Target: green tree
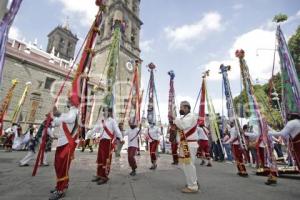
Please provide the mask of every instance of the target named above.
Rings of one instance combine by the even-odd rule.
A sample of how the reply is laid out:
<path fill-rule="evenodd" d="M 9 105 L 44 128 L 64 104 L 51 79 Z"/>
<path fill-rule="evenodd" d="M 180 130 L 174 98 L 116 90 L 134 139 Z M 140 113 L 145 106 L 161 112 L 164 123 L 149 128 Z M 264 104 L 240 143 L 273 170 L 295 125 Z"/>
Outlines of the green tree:
<path fill-rule="evenodd" d="M 282 118 L 277 106 L 277 102 L 270 102 L 269 99 L 268 90 L 269 84 L 265 84 L 263 85 L 254 85 L 254 95 L 255 95 L 259 105 L 261 113 L 264 115 L 269 125 L 275 128 L 282 124 Z M 250 117 L 251 112 L 250 109 L 248 102 L 248 98 L 246 94 L 245 90 L 243 90 L 240 95 L 234 98 L 234 104 L 236 112 L 240 117 L 246 117 L 246 118 Z M 276 75 L 279 76 L 280 78 L 280 75 Z M 276 81 L 275 84 L 276 86 Z"/>
<path fill-rule="evenodd" d="M 274 16 L 273 21 L 274 22 L 278 23 L 286 21 L 288 18 L 289 17 L 285 14 L 279 13 L 281 14 L 277 14 L 279 15 Z"/>
<path fill-rule="evenodd" d="M 298 27 L 295 34 L 291 36 L 291 37 L 288 42 L 288 46 L 292 57 L 295 63 L 296 70 L 297 70 L 298 77 L 300 80 L 300 26 L 298 26 Z"/>

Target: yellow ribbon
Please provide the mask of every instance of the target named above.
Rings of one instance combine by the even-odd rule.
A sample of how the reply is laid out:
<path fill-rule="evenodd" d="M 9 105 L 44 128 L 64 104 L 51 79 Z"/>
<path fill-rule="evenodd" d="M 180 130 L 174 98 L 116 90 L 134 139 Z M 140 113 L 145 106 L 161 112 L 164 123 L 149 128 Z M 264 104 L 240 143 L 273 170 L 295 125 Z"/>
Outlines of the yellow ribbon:
<path fill-rule="evenodd" d="M 0 118 L 3 118 L 8 109 L 10 103 L 13 95 L 13 92 L 15 88 L 18 83 L 19 82 L 15 79 L 13 80 L 12 81 L 12 85 L 8 92 L 7 93 L 6 97 L 5 97 L 1 107 L 0 114 Z"/>
<path fill-rule="evenodd" d="M 32 82 L 28 82 L 27 84 L 26 82 L 26 86 L 25 88 L 22 96 L 16 108 L 15 108 L 13 116 L 11 122 L 12 120 L 12 124 L 13 123 L 17 122 L 17 118 L 18 118 L 22 108 L 26 99 L 27 98 L 31 83 Z"/>

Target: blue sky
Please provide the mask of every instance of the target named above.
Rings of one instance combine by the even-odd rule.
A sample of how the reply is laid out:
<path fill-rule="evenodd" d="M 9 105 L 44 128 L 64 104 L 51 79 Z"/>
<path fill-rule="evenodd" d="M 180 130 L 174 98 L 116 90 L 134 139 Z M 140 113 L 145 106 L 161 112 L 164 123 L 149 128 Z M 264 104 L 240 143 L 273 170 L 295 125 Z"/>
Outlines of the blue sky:
<path fill-rule="evenodd" d="M 263 48 L 270 49 L 274 48 L 275 25 L 271 23 L 273 16 L 281 12 L 287 14 L 291 19 L 281 26 L 287 38 L 293 34 L 300 22 L 300 0 L 212 0 L 208 1 L 202 0 L 190 0 L 186 1 L 174 0 L 141 0 L 141 19 L 144 23 L 141 33 L 141 44 L 143 64 L 143 82 L 147 82 L 149 75 L 145 66 L 152 61 L 157 65 L 156 78 L 157 91 L 160 102 L 161 115 L 166 115 L 167 107 L 169 78 L 167 72 L 172 69 L 176 72 L 175 87 L 178 101 L 185 99 L 190 100 L 193 104 L 198 93 L 201 82 L 201 75 L 204 70 L 211 69 L 211 74 L 208 80 L 208 91 L 212 97 L 217 111 L 221 111 L 222 106 L 221 81 L 218 69 L 221 63 L 232 65 L 233 69 L 230 73 L 233 94 L 240 93 L 239 67 L 237 60 L 232 53 L 238 48 L 243 48 L 246 52 L 246 59 L 249 65 L 251 74 L 254 80 L 258 79 L 261 83 L 271 76 L 272 56 L 272 51 L 256 50 Z M 94 5 L 94 0 L 25 0 L 13 25 L 11 35 L 27 41 L 34 41 L 36 37 L 44 49 L 47 43 L 47 35 L 57 24 L 63 24 L 68 15 L 71 29 L 81 38 L 85 35 L 97 9 Z M 279 67 L 277 61 L 276 63 L 277 70 Z"/>

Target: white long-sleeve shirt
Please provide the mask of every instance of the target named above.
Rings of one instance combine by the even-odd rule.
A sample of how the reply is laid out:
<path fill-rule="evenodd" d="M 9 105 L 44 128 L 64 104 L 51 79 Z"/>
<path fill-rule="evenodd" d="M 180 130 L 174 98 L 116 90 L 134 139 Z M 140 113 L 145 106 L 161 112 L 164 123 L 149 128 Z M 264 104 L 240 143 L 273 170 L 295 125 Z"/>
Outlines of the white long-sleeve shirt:
<path fill-rule="evenodd" d="M 68 128 L 70 132 L 72 131 L 75 125 L 77 116 L 78 114 L 78 109 L 75 107 L 73 105 L 67 113 L 63 113 L 58 117 L 54 118 L 52 123 L 52 127 L 59 127 L 58 132 L 56 135 L 54 132 L 54 134 L 58 139 L 57 146 L 59 147 L 64 145 L 68 143 L 67 137 L 66 136 L 64 132 L 62 124 L 65 123 L 66 123 Z"/>
<path fill-rule="evenodd" d="M 184 131 L 184 133 L 186 133 L 192 129 L 196 126 L 197 126 L 198 118 L 199 117 L 192 113 L 190 113 L 180 118 L 175 119 L 174 123 L 179 129 Z M 185 139 L 192 141 L 194 141 L 195 139 L 196 142 L 189 142 L 189 146 L 192 147 L 198 147 L 198 143 L 197 143 L 198 138 L 198 134 L 196 129 L 195 132 L 190 135 L 190 136 Z"/>
<path fill-rule="evenodd" d="M 230 139 L 225 143 L 231 143 L 235 145 L 239 145 L 238 135 L 237 131 L 235 127 L 233 127 L 229 130 L 230 132 Z"/>
<path fill-rule="evenodd" d="M 285 127 L 281 131 L 277 132 L 276 131 L 272 131 L 268 134 L 270 134 L 274 136 L 282 136 L 286 138 L 287 138 L 291 137 L 289 138 L 294 139 L 299 133 L 300 135 L 300 120 L 298 119 L 293 119 L 295 120 L 288 121 L 288 122 Z"/>
<path fill-rule="evenodd" d="M 208 135 L 207 137 L 208 130 L 203 127 L 197 127 L 198 139 L 199 140 L 204 140 L 208 141 Z"/>
<path fill-rule="evenodd" d="M 155 126 L 150 126 L 146 131 L 146 137 L 150 138 L 149 139 L 149 142 L 151 142 L 155 140 L 159 140 L 158 141 L 160 140 L 161 130 L 159 127 Z"/>
<path fill-rule="evenodd" d="M 93 132 L 93 130 L 89 130 L 89 132 L 88 130 L 85 136 L 85 140 L 89 139 L 93 139 L 96 138 L 96 134 L 97 133 Z"/>
<path fill-rule="evenodd" d="M 249 137 L 249 141 L 258 141 L 259 136 L 260 138 L 259 134 L 252 132 L 245 132 L 244 135 Z M 260 145 L 259 143 L 259 147 L 265 148 L 265 145 L 263 141 L 261 139 Z"/>
<path fill-rule="evenodd" d="M 19 126 L 15 125 L 12 127 L 12 131 L 14 135 L 13 146 L 12 144 L 12 149 L 17 150 L 21 150 L 22 146 L 21 143 L 22 145 L 22 139 L 23 141 L 21 134 L 22 133 L 18 134 L 18 127 Z"/>
<path fill-rule="evenodd" d="M 109 135 L 104 129 L 103 125 L 102 120 L 104 120 L 104 123 L 107 128 L 115 137 L 121 139 L 119 140 L 123 140 L 123 137 L 121 132 L 118 126 L 116 120 L 110 117 L 106 119 L 103 119 L 99 120 L 92 130 L 96 135 L 99 135 L 100 139 L 112 139 Z"/>
<path fill-rule="evenodd" d="M 137 134 L 141 134 L 139 133 L 141 132 L 139 128 L 135 128 L 133 129 L 129 128 L 131 129 L 126 130 L 124 134 L 124 136 L 128 136 L 128 147 L 134 147 L 138 148 L 139 144 L 138 146 L 138 138 Z"/>

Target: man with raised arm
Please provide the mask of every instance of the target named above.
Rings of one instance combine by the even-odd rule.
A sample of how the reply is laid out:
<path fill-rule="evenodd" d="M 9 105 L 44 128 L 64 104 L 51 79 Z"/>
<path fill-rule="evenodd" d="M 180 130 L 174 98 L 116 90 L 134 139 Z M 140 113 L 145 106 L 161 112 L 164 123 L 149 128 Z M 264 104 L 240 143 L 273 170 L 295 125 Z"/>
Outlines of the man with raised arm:
<path fill-rule="evenodd" d="M 199 188 L 198 186 L 196 168 L 194 163 L 196 159 L 197 150 L 198 148 L 198 143 L 197 124 L 198 118 L 195 114 L 191 113 L 191 107 L 189 102 L 183 101 L 180 105 L 180 113 L 181 117 L 176 119 L 174 123 L 179 130 L 180 143 L 179 144 L 179 162 L 182 166 L 186 179 L 186 187 L 182 189 L 182 193 L 194 193 L 198 192 Z"/>
<path fill-rule="evenodd" d="M 106 184 L 109 180 L 108 176 L 110 172 L 112 156 L 116 140 L 121 140 L 119 141 L 123 142 L 123 137 L 121 132 L 118 126 L 116 121 L 113 117 L 113 110 L 107 107 L 103 109 L 103 118 L 99 120 L 95 126 L 94 125 L 93 131 L 96 133 L 100 133 L 100 141 L 98 150 L 97 163 L 97 173 L 92 182 L 97 182 L 98 185 Z"/>
<path fill-rule="evenodd" d="M 59 128 L 58 132 L 54 132 L 52 136 L 58 138 L 57 146 L 55 154 L 55 159 L 54 164 L 56 175 L 57 180 L 56 181 L 56 186 L 54 190 L 51 190 L 51 195 L 49 200 L 57 200 L 63 198 L 68 187 L 69 183 L 69 171 L 72 159 L 74 158 L 74 152 L 76 147 L 77 131 L 78 125 L 77 121 L 78 115 L 78 103 L 71 98 L 68 99 L 67 106 L 69 109 L 69 111 L 65 113 L 60 113 L 55 106 L 53 110 L 53 115 L 52 127 L 57 127 Z"/>

